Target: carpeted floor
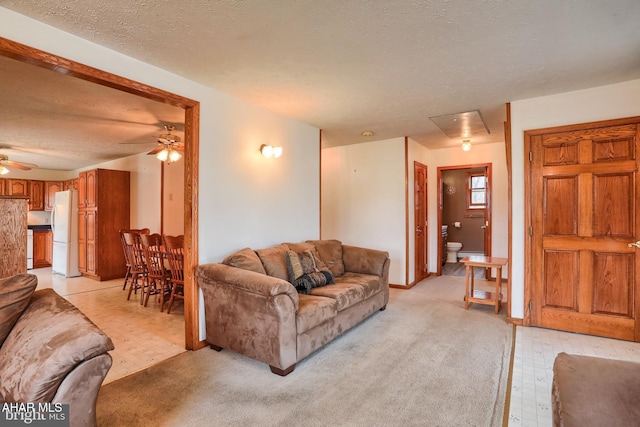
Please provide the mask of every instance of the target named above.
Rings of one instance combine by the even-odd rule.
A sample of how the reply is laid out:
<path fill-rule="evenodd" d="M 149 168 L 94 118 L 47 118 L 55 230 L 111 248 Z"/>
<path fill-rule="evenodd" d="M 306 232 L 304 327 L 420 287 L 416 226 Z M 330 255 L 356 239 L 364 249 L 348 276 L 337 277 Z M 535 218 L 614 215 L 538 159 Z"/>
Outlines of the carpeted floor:
<path fill-rule="evenodd" d="M 145 370 L 103 386 L 99 395 L 97 409 L 99 426 L 446 426 L 501 426 L 502 422 L 514 326 L 505 323 L 504 308 L 501 315 L 494 315 L 492 306 L 473 305 L 465 312 L 463 302 L 464 278 L 440 276 L 422 282 L 410 290 L 392 289 L 387 311 L 379 312 L 299 363 L 293 373 L 283 378 L 271 373 L 268 366 L 227 350 L 218 353 L 207 348 L 194 352 L 187 352 Z"/>

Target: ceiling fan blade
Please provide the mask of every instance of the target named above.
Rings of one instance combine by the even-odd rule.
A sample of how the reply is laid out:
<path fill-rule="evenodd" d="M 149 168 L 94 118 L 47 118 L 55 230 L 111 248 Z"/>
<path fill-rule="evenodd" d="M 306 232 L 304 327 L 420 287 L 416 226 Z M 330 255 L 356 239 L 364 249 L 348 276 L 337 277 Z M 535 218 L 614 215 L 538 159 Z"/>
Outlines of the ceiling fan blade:
<path fill-rule="evenodd" d="M 158 153 L 164 149 L 166 147 L 162 146 L 158 146 L 158 147 L 151 151 L 146 154 L 151 155 L 153 155 Z"/>
<path fill-rule="evenodd" d="M 17 162 L 8 160 L 4 160 L 2 163 L 3 165 L 17 168 L 23 170 L 30 170 L 33 168 L 37 168 L 38 166 L 34 164 L 21 162 Z"/>
<path fill-rule="evenodd" d="M 175 151 L 184 152 L 184 146 L 182 145 L 175 145 L 172 147 Z"/>

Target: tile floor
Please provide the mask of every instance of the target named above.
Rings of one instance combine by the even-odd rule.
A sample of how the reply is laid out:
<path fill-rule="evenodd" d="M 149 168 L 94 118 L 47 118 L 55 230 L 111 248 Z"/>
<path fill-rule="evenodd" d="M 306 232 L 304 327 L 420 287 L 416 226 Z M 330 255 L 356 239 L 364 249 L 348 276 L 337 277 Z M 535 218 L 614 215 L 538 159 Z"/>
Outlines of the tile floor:
<path fill-rule="evenodd" d="M 526 426 L 552 427 L 551 390 L 553 375 L 552 368 L 556 355 L 561 352 L 640 362 L 640 343 L 636 343 L 531 327 L 517 327 L 508 425 L 513 427 Z"/>
<path fill-rule="evenodd" d="M 159 305 L 154 296 L 150 298 L 147 307 L 140 305 L 138 297 L 127 300 L 127 291 L 122 291 L 123 279 L 100 282 L 81 277 L 67 278 L 52 273 L 50 268 L 28 270 L 38 276 L 38 288 L 52 288 L 58 293 L 77 307 L 111 338 L 116 348 L 110 352 L 113 359 L 113 364 L 105 379 L 105 384 L 174 356 L 185 351 L 184 324 L 184 313 L 182 301 L 174 302 L 171 314 L 159 311 Z"/>

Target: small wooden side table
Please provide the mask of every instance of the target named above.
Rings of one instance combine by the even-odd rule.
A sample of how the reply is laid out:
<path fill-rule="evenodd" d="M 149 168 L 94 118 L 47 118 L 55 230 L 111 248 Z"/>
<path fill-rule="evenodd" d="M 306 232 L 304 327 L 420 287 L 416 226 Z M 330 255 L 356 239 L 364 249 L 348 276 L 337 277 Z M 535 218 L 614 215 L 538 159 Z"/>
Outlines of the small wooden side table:
<path fill-rule="evenodd" d="M 501 301 L 501 286 L 502 280 L 501 273 L 502 267 L 506 265 L 509 259 L 505 258 L 490 257 L 473 255 L 465 257 L 460 261 L 465 264 L 466 269 L 465 292 L 465 309 L 468 309 L 470 303 L 477 303 L 489 305 L 495 305 L 495 314 L 499 313 Z M 496 268 L 496 288 L 495 293 L 474 290 L 474 267 L 489 268 Z"/>

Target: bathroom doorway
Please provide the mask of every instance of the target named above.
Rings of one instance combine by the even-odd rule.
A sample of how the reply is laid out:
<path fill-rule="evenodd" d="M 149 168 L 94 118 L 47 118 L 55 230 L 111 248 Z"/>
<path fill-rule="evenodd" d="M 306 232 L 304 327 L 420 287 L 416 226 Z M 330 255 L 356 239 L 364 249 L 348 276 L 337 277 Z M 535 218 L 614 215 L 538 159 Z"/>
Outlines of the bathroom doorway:
<path fill-rule="evenodd" d="M 438 275 L 464 276 L 465 270 L 464 265 L 458 261 L 466 256 L 473 255 L 491 256 L 491 163 L 441 167 L 437 169 L 438 181 L 438 225 L 441 231 L 438 235 Z M 476 269 L 481 277 L 488 277 L 490 270 L 484 271 Z"/>

